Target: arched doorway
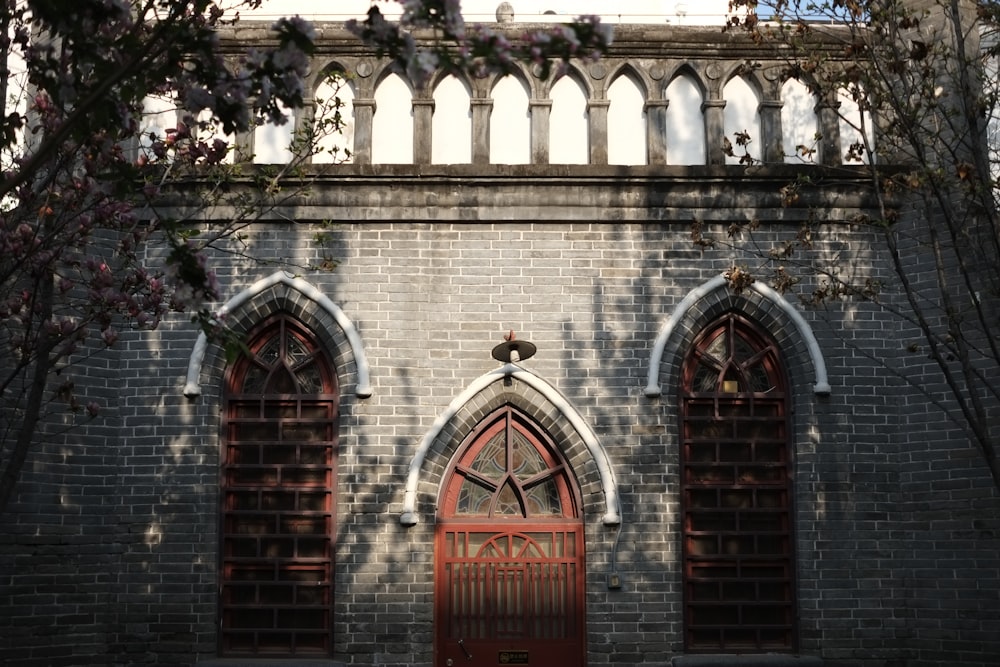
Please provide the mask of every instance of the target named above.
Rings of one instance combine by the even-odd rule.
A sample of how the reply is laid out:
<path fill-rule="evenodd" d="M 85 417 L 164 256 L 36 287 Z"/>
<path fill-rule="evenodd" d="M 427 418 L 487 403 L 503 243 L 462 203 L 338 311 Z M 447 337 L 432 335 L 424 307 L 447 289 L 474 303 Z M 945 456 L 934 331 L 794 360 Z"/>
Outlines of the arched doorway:
<path fill-rule="evenodd" d="M 285 314 L 274 317 L 250 334 L 245 352 L 233 363 L 227 378 L 221 463 L 220 652 L 225 655 L 313 656 L 330 654 L 332 647 L 333 568 L 338 399 L 336 376 L 332 363 L 310 331 Z"/>
<path fill-rule="evenodd" d="M 487 416 L 463 441 L 446 474 L 436 528 L 435 595 L 435 665 L 488 665 L 521 664 L 576 667 L 586 664 L 584 597 L 584 539 L 579 490 L 567 463 L 551 438 L 530 417 L 508 404 Z"/>
<path fill-rule="evenodd" d="M 788 420 L 789 409 L 786 374 L 776 343 L 765 333 L 735 313 L 728 313 L 704 329 L 696 338 L 684 362 L 680 395 L 685 627 L 685 650 L 693 652 L 740 652 L 795 651 L 796 644 L 793 531 L 791 501 L 791 451 Z"/>

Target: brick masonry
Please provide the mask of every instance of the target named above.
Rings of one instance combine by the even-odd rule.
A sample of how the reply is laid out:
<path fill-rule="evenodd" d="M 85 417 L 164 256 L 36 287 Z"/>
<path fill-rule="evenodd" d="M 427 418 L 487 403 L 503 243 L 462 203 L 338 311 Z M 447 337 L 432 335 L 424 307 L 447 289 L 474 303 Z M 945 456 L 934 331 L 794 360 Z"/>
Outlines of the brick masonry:
<path fill-rule="evenodd" d="M 512 400 L 546 426 L 563 448 L 582 491 L 586 536 L 588 665 L 664 665 L 682 653 L 677 383 L 681 358 L 701 326 L 734 308 L 768 329 L 781 346 L 792 386 L 799 653 L 833 667 L 922 667 L 959 664 L 983 667 L 1000 663 L 1000 497 L 978 455 L 930 399 L 898 377 L 900 367 L 935 391 L 940 379 L 906 352 L 916 333 L 872 304 L 843 302 L 812 310 L 796 303 L 813 286 L 806 280 L 788 297 L 813 329 L 830 375 L 831 395 L 818 396 L 808 346 L 785 312 L 757 293 L 711 292 L 693 305 L 668 343 L 658 373 L 663 395 L 650 399 L 644 391 L 653 341 L 681 299 L 734 264 L 760 261 L 737 247 L 697 248 L 690 240 L 690 221 L 705 220 L 706 232 L 724 240 L 730 223 L 756 216 L 763 223 L 755 238 L 766 247 L 793 237 L 809 206 L 823 205 L 834 220 L 846 221 L 867 203 L 851 180 L 806 194 L 798 208 L 782 209 L 776 193 L 795 171 L 780 166 L 749 172 L 740 167 L 637 167 L 626 173 L 600 166 L 433 167 L 349 165 L 334 171 L 309 195 L 247 231 L 245 242 L 256 263 L 223 256 L 217 262 L 226 300 L 279 267 L 303 267 L 331 257 L 334 271 L 296 271 L 338 306 L 357 328 L 371 370 L 372 396 L 357 398 L 358 366 L 344 332 L 312 298 L 282 285 L 267 290 L 228 315 L 239 332 L 277 311 L 286 309 L 316 331 L 338 365 L 341 401 L 333 660 L 340 663 L 393 666 L 433 664 L 433 521 L 439 484 L 458 440 L 498 401 Z M 200 369 L 201 396 L 182 395 L 197 331 L 180 315 L 151 334 L 126 333 L 114 354 L 87 361 L 77 379 L 109 405 L 98 419 L 64 433 L 55 415 L 29 459 L 14 502 L 0 525 L 0 663 L 15 665 L 233 664 L 217 660 L 218 472 L 224 354 L 211 346 Z M 520 381 L 487 390 L 459 410 L 428 448 L 417 489 L 416 526 L 400 525 L 407 473 L 417 447 L 458 394 L 497 366 L 489 351 L 511 328 L 539 349 L 523 368 L 559 392 L 592 431 L 611 462 L 622 504 L 621 528 L 601 523 L 606 508 L 598 469 L 579 433 L 535 390 Z M 843 253 L 843 269 L 885 280 L 892 276 L 876 236 L 843 222 L 826 224 L 805 262 Z M 622 589 L 607 589 L 613 559 Z"/>
<path fill-rule="evenodd" d="M 652 340 L 682 296 L 728 264 L 728 252 L 693 250 L 682 228 L 658 223 L 382 223 L 342 226 L 330 251 L 341 262 L 335 271 L 304 276 L 343 308 L 362 335 L 375 389 L 369 400 L 353 397 L 350 353 L 338 347 L 343 398 L 338 496 L 336 658 L 363 664 L 427 664 L 431 663 L 433 522 L 437 485 L 455 442 L 446 431 L 427 459 L 419 491 L 417 526 L 399 525 L 403 486 L 414 448 L 455 396 L 496 365 L 488 351 L 509 328 L 538 345 L 539 353 L 522 365 L 560 391 L 592 428 L 610 458 L 621 488 L 622 530 L 600 524 L 603 504 L 593 462 L 571 436 L 563 441 L 584 493 L 588 554 L 588 644 L 591 664 L 664 664 L 681 649 L 676 400 L 677 349 L 668 349 L 660 374 L 665 394 L 653 400 L 642 394 Z M 862 354 L 895 355 L 903 332 L 869 308 L 853 304 L 821 314 L 805 310 L 827 362 L 834 391 L 828 398 L 811 393 L 812 366 L 792 327 L 758 298 L 718 292 L 703 301 L 685 324 L 678 350 L 714 314 L 735 306 L 766 324 L 782 344 L 795 390 L 795 473 L 801 650 L 833 664 L 944 664 L 957 650 L 966 664 L 989 664 L 996 655 L 997 545 L 996 496 L 977 457 L 930 415 L 911 415 L 901 399 L 908 388 Z M 204 368 L 202 396 L 191 401 L 180 394 L 196 332 L 180 318 L 150 336 L 132 335 L 116 356 L 114 373 L 88 373 L 86 381 L 116 387 L 112 414 L 34 451 L 15 506 L 4 520 L 5 657 L 14 664 L 78 664 L 92 657 L 101 664 L 188 664 L 215 653 L 218 439 L 222 357 L 212 350 Z M 310 321 L 308 299 L 274 289 L 233 317 L 235 327 L 283 305 Z M 296 230 L 278 223 L 261 228 L 261 248 L 275 250 Z M 605 589 L 614 540 L 623 589 Z M 229 295 L 249 281 L 233 269 L 223 280 Z M 317 250 L 303 241 L 303 255 Z"/>

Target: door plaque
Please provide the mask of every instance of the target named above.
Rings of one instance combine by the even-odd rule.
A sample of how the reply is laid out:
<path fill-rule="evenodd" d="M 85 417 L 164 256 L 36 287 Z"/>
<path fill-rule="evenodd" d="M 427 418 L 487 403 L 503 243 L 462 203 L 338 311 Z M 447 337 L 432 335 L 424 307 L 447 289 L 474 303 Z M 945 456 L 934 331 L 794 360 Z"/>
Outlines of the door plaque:
<path fill-rule="evenodd" d="M 498 653 L 498 660 L 501 665 L 524 665 L 529 664 L 529 652 L 525 650 L 505 650 Z"/>

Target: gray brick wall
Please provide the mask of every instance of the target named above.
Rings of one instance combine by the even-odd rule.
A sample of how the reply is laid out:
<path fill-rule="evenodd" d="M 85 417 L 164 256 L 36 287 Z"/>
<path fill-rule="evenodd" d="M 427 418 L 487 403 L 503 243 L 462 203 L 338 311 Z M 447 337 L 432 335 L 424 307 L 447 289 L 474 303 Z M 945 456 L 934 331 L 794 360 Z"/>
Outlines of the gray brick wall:
<path fill-rule="evenodd" d="M 323 249 L 312 240 L 313 228 L 274 223 L 249 233 L 257 255 L 306 259 L 328 252 L 341 263 L 335 271 L 304 276 L 343 309 L 360 333 L 372 372 L 373 396 L 363 400 L 351 395 L 356 370 L 341 332 L 325 331 L 342 371 L 343 400 L 338 481 L 335 624 L 336 659 L 346 663 L 389 665 L 431 664 L 433 640 L 433 522 L 437 488 L 455 443 L 447 429 L 428 455 L 418 493 L 419 524 L 408 528 L 398 522 L 407 470 L 417 445 L 454 398 L 495 365 L 488 352 L 509 328 L 538 345 L 539 353 L 522 365 L 562 393 L 591 428 L 611 459 L 622 501 L 622 528 L 604 526 L 600 485 L 582 444 L 564 441 L 583 492 L 587 539 L 587 645 L 590 664 L 663 664 L 682 651 L 676 384 L 681 352 L 702 323 L 732 305 L 761 320 L 782 344 L 794 388 L 795 499 L 801 651 L 835 665 L 989 665 L 998 657 L 998 499 L 979 460 L 955 431 L 930 409 L 914 409 L 914 392 L 866 355 L 894 355 L 905 334 L 871 305 L 847 303 L 817 311 L 802 309 L 823 350 L 834 392 L 816 397 L 808 353 L 784 317 L 760 297 L 714 293 L 690 313 L 659 369 L 664 395 L 650 400 L 643 392 L 652 343 L 666 318 L 685 295 L 734 261 L 731 249 L 693 250 L 684 224 L 573 221 L 546 223 L 484 222 L 377 222 L 337 225 Z M 82 380 L 107 389 L 114 405 L 99 419 L 36 449 L 26 469 L 17 503 L 2 520 L 2 657 L 11 664 L 189 664 L 215 656 L 218 525 L 219 412 L 224 358 L 212 348 L 202 369 L 202 396 L 192 400 L 180 395 L 196 332 L 179 316 L 151 335 L 129 334 L 120 352 Z M 242 329 L 282 304 L 318 322 L 323 314 L 299 293 L 278 289 L 231 314 L 231 324 Z M 227 298 L 274 269 L 230 264 L 221 276 Z M 622 590 L 606 588 L 614 542 Z M 838 236 L 860 246 L 871 239 L 845 231 Z M 795 232 L 776 225 L 766 236 L 777 239 Z M 862 270 L 882 271 L 875 258 Z"/>

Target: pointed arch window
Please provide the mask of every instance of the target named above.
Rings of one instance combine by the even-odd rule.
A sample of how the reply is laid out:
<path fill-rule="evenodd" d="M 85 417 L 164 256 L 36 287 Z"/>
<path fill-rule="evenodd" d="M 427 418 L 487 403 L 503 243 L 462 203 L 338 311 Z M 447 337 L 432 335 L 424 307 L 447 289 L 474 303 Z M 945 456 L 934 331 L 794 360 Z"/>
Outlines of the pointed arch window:
<path fill-rule="evenodd" d="M 672 80 L 665 91 L 665 96 L 669 103 L 666 112 L 665 137 L 667 148 L 667 164 L 686 165 L 707 164 L 707 156 L 705 118 L 703 110 L 704 95 L 695 77 L 687 73 L 682 73 Z"/>
<path fill-rule="evenodd" d="M 578 509 L 566 465 L 548 436 L 537 429 L 532 421 L 508 405 L 482 423 L 470 437 L 473 441 L 455 463 L 446 497 L 445 516 L 471 518 L 514 517 L 528 519 L 576 517 Z"/>
<path fill-rule="evenodd" d="M 221 524 L 220 649 L 225 655 L 327 655 L 332 645 L 333 551 L 338 404 L 336 378 L 332 364 L 310 331 L 285 314 L 272 319 L 250 336 L 247 348 L 233 365 L 227 379 L 221 476 Z"/>
<path fill-rule="evenodd" d="M 683 365 L 681 396 L 681 442 L 685 624 L 685 646 L 687 651 L 795 651 L 796 642 L 795 609 L 787 381 L 778 348 L 771 338 L 732 312 L 705 329 L 696 339 Z"/>
<path fill-rule="evenodd" d="M 516 75 L 505 75 L 497 81 L 491 91 L 491 97 L 493 101 L 489 125 L 490 147 L 490 162 L 494 164 L 526 164 L 531 162 L 531 113 L 529 105 L 530 91 L 527 83 Z"/>
<path fill-rule="evenodd" d="M 549 121 L 549 164 L 587 164 L 589 160 L 589 111 L 587 107 L 587 93 L 583 85 L 570 74 L 557 80 L 550 91 L 552 102 Z"/>
<path fill-rule="evenodd" d="M 608 97 L 610 104 L 608 111 L 607 132 L 608 164 L 641 165 L 648 163 L 646 130 L 647 124 L 646 113 L 644 108 L 647 95 L 639 80 L 631 72 L 626 72 L 615 79 L 608 89 Z"/>

